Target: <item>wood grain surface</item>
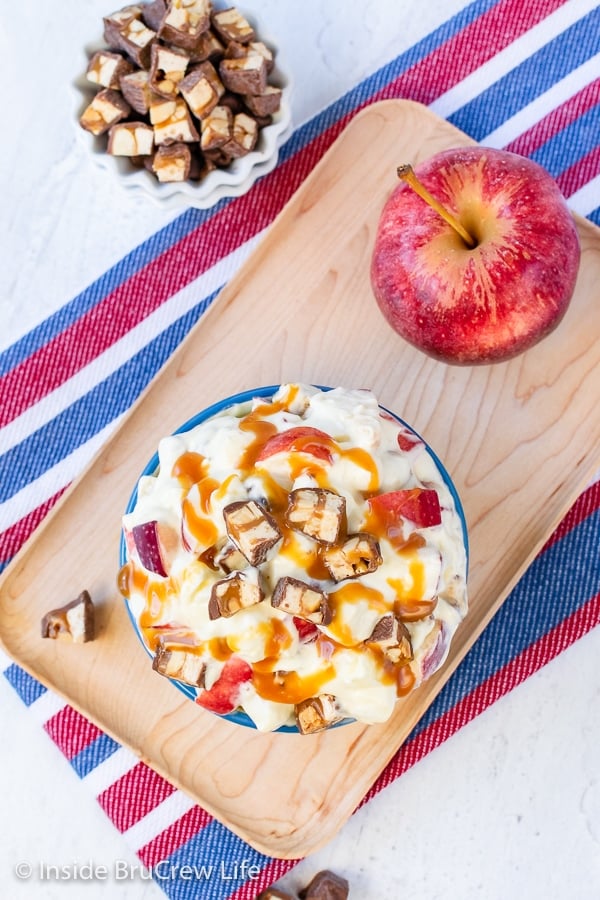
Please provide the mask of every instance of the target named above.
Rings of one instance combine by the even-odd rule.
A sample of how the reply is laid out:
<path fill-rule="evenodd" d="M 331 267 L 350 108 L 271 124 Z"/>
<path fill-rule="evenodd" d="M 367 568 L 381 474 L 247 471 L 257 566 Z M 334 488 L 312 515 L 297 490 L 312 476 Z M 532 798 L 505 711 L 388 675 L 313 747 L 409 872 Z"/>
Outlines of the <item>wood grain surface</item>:
<path fill-rule="evenodd" d="M 600 269 L 600 230 L 578 219 L 583 254 L 576 293 L 562 324 L 539 345 L 509 363 L 473 368 L 448 367 L 415 351 L 389 328 L 376 306 L 369 285 L 369 263 L 378 218 L 401 162 L 416 163 L 445 148 L 472 143 L 467 137 L 416 103 L 392 100 L 372 105 L 356 116 L 273 224 L 261 244 L 195 327 L 82 477 L 71 487 L 3 575 L 0 584 L 0 638 L 5 651 L 34 676 L 180 788 L 257 849 L 274 856 L 294 858 L 310 853 L 334 836 L 409 733 L 600 464 L 600 322 L 596 295 Z M 116 589 L 120 518 L 139 471 L 154 452 L 159 439 L 208 404 L 244 389 L 297 380 L 313 383 L 373 388 L 381 403 L 412 423 L 444 461 L 463 500 L 470 534 L 470 612 L 458 631 L 445 667 L 413 694 L 399 702 L 390 722 L 375 726 L 348 725 L 319 735 L 264 734 L 226 722 L 197 707 L 165 680 L 153 673 Z M 40 639 L 42 613 L 75 597 L 85 587 L 99 606 L 98 640 L 85 646 Z"/>

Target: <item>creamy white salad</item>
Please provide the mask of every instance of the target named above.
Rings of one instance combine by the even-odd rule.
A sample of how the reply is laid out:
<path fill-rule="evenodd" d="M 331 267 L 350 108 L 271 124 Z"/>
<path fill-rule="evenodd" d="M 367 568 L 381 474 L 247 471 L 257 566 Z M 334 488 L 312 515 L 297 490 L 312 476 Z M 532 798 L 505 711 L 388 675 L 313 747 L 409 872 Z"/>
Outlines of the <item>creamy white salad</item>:
<path fill-rule="evenodd" d="M 122 520 L 128 559 L 119 574 L 119 585 L 153 661 L 155 671 L 189 686 L 198 704 L 221 715 L 243 710 L 261 732 L 293 725 L 308 735 L 348 718 L 365 723 L 385 722 L 392 714 L 398 697 L 408 694 L 444 662 L 454 633 L 467 611 L 467 561 L 463 525 L 452 494 L 430 451 L 412 430 L 381 409 L 371 391 L 338 388 L 328 391 L 301 384 L 284 384 L 268 399 L 258 397 L 227 409 L 183 433 L 163 438 L 158 449 L 159 466 L 155 474 L 139 479 L 136 505 Z"/>

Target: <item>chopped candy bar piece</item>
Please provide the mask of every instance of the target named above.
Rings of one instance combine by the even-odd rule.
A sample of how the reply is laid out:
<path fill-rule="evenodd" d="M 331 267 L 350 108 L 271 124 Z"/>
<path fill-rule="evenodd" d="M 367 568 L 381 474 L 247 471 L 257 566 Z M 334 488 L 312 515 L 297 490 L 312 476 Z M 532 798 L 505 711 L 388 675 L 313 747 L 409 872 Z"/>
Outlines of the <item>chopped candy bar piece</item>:
<path fill-rule="evenodd" d="M 167 10 L 167 5 L 166 0 L 153 0 L 153 2 L 145 3 L 142 8 L 142 19 L 148 27 L 158 33 Z"/>
<path fill-rule="evenodd" d="M 202 119 L 211 113 L 218 103 L 225 89 L 214 67 L 210 62 L 206 61 L 191 70 L 179 84 L 179 89 L 192 112 L 198 119 Z"/>
<path fill-rule="evenodd" d="M 238 548 L 235 545 L 227 543 L 215 557 L 215 563 L 227 574 L 244 569 L 249 565 L 248 561 Z"/>
<path fill-rule="evenodd" d="M 331 620 L 332 615 L 328 603 L 327 596 L 323 591 L 300 580 L 289 576 L 285 576 L 279 579 L 273 592 L 271 600 L 272 606 L 292 615 L 316 624 L 328 624 Z"/>
<path fill-rule="evenodd" d="M 344 878 L 336 874 L 329 870 L 322 870 L 316 874 L 308 885 L 298 893 L 300 900 L 347 900 L 349 893 L 349 882 Z"/>
<path fill-rule="evenodd" d="M 260 893 L 256 898 L 256 900 L 294 900 L 294 897 L 290 894 L 273 887 L 269 887 Z"/>
<path fill-rule="evenodd" d="M 160 182 L 183 182 L 188 178 L 191 166 L 191 153 L 189 147 L 184 143 L 162 144 L 155 154 L 153 159 L 152 170 L 156 175 Z"/>
<path fill-rule="evenodd" d="M 118 37 L 115 48 L 123 50 L 135 64 L 142 68 L 148 68 L 150 64 L 151 49 L 157 37 L 156 32 L 148 28 L 141 19 L 133 18 L 117 31 Z"/>
<path fill-rule="evenodd" d="M 231 163 L 232 157 L 226 152 L 224 148 L 216 148 L 211 150 L 207 150 L 202 154 L 207 163 L 214 168 L 226 167 Z"/>
<path fill-rule="evenodd" d="M 124 97 L 135 111 L 142 115 L 147 115 L 149 111 L 151 103 L 159 98 L 152 90 L 149 81 L 149 73 L 144 70 L 137 70 L 129 74 L 123 76 L 120 80 L 120 88 Z"/>
<path fill-rule="evenodd" d="M 224 151 L 229 154 L 231 158 L 238 158 L 243 156 L 252 151 L 256 145 L 258 137 L 258 126 L 255 119 L 244 113 L 239 113 L 233 117 L 232 137 L 224 146 Z"/>
<path fill-rule="evenodd" d="M 194 49 L 203 33 L 210 27 L 210 0 L 170 0 L 159 33 L 161 39 L 175 45 L 189 50 Z"/>
<path fill-rule="evenodd" d="M 263 600 L 264 594 L 260 584 L 258 571 L 252 567 L 243 571 L 238 571 L 215 583 L 212 588 L 208 608 L 210 620 L 222 617 L 230 617 L 240 610 L 254 605 Z"/>
<path fill-rule="evenodd" d="M 84 590 L 77 598 L 64 606 L 52 610 L 45 614 L 41 623 L 41 634 L 43 638 L 58 639 L 65 639 L 77 643 L 83 643 L 94 640 L 95 634 L 95 609 L 88 590 Z"/>
<path fill-rule="evenodd" d="M 228 90 L 245 95 L 259 95 L 265 93 L 267 86 L 267 66 L 265 58 L 259 54 L 249 53 L 239 58 L 224 58 L 219 64 L 219 71 L 222 82 Z"/>
<path fill-rule="evenodd" d="M 230 108 L 223 106 L 216 106 L 211 112 L 202 122 L 201 135 L 201 148 L 203 151 L 212 150 L 223 147 L 232 137 L 232 133 L 233 117 Z"/>
<path fill-rule="evenodd" d="M 274 56 L 272 51 L 261 41 L 253 41 L 248 44 L 249 52 L 261 55 L 265 59 L 267 70 L 267 74 L 271 72 L 274 66 Z"/>
<path fill-rule="evenodd" d="M 207 30 L 200 37 L 196 46 L 190 51 L 190 58 L 191 62 L 200 62 L 208 60 L 215 62 L 221 59 L 225 52 L 225 47 L 218 38 L 211 30 Z"/>
<path fill-rule="evenodd" d="M 230 539 L 238 548 L 252 566 L 256 566 L 264 562 L 270 549 L 280 542 L 282 535 L 275 521 L 263 507 L 254 500 L 238 501 L 230 504 L 224 508 L 223 513 L 227 532 Z"/>
<path fill-rule="evenodd" d="M 226 44 L 232 41 L 244 44 L 254 40 L 256 35 L 253 28 L 245 18 L 234 6 L 224 10 L 213 12 L 212 17 L 212 24 L 214 29 L 218 35 Z"/>
<path fill-rule="evenodd" d="M 333 579 L 337 582 L 347 579 L 356 578 L 368 573 L 375 571 L 382 562 L 382 558 L 378 542 L 371 535 L 364 533 L 357 533 L 348 536 L 343 544 L 326 548 L 323 552 L 323 561 Z"/>
<path fill-rule="evenodd" d="M 103 87 L 117 90 L 120 86 L 120 78 L 132 72 L 134 66 L 120 54 L 107 50 L 102 50 L 95 53 L 92 57 L 86 71 L 86 79 L 92 83 Z"/>
<path fill-rule="evenodd" d="M 119 92 L 109 89 L 104 89 L 96 94 L 90 104 L 86 107 L 79 120 L 81 126 L 96 136 L 103 134 L 108 131 L 110 127 L 129 115 L 130 111 L 129 105 Z"/>
<path fill-rule="evenodd" d="M 132 157 L 149 155 L 153 152 L 154 134 L 152 127 L 141 122 L 129 122 L 115 125 L 110 128 L 107 150 L 109 154 L 116 156 L 125 156 Z"/>
<path fill-rule="evenodd" d="M 104 28 L 104 38 L 109 47 L 114 48 L 119 47 L 121 29 L 127 26 L 131 21 L 140 19 L 142 15 L 142 6 L 137 4 L 127 6 L 103 18 Z"/>
<path fill-rule="evenodd" d="M 182 50 L 175 48 L 169 48 L 157 43 L 152 46 L 151 55 L 151 64 L 149 74 L 149 82 L 153 91 L 160 96 L 168 98 L 176 96 L 179 84 L 184 77 L 189 61 L 189 56 Z"/>
<path fill-rule="evenodd" d="M 387 658 L 395 664 L 410 662 L 413 658 L 413 653 L 410 633 L 399 617 L 390 612 L 381 617 L 375 626 L 369 638 L 367 638 L 367 643 L 375 643 L 381 648 Z"/>
<path fill-rule="evenodd" d="M 256 95 L 248 95 L 244 97 L 244 101 L 249 110 L 258 117 L 270 116 L 279 110 L 281 103 L 281 89 L 268 84 L 264 91 Z"/>
<path fill-rule="evenodd" d="M 153 669 L 161 675 L 178 680 L 195 687 L 204 687 L 205 665 L 200 656 L 166 641 L 157 647 L 156 653 L 153 659 Z"/>
<path fill-rule="evenodd" d="M 298 730 L 303 734 L 312 734 L 324 730 L 340 718 L 336 705 L 336 698 L 330 694 L 323 694 L 317 697 L 309 698 L 295 705 L 294 709 Z"/>
<path fill-rule="evenodd" d="M 174 101 L 165 101 L 161 104 L 157 103 L 150 106 L 150 119 L 154 127 L 155 141 L 157 145 L 181 142 L 185 143 L 199 141 L 199 136 L 192 122 L 188 107 L 183 99 L 179 98 Z M 165 106 L 170 107 L 165 110 Z"/>
<path fill-rule="evenodd" d="M 287 522 L 293 528 L 320 542 L 333 543 L 337 541 L 345 525 L 345 515 L 346 505 L 345 498 L 335 492 L 319 488 L 299 488 L 291 492 L 289 496 L 289 503 L 286 513 Z"/>
<path fill-rule="evenodd" d="M 231 92 L 226 91 L 219 100 L 219 105 L 228 107 L 234 115 L 244 112 L 245 108 L 241 97 Z"/>

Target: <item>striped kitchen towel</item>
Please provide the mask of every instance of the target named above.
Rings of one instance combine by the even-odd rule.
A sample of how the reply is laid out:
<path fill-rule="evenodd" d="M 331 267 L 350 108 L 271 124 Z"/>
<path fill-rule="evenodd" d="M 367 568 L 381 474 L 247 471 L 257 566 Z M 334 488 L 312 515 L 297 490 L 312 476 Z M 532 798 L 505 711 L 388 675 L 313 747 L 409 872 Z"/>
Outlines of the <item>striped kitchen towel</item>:
<path fill-rule="evenodd" d="M 0 564 L 3 568 L 100 446 L 108 438 L 137 397 L 250 252 L 265 229 L 357 111 L 380 98 L 403 97 L 422 102 L 483 144 L 515 150 L 541 163 L 552 173 L 573 209 L 600 225 L 600 3 L 596 0 L 477 0 L 295 131 L 282 148 L 278 166 L 241 198 L 221 201 L 209 211 L 189 210 L 135 249 L 75 298 L 0 355 Z M 364 802 L 498 698 L 600 622 L 600 484 L 595 482 L 583 493 L 402 748 L 373 787 Z M 250 898 L 294 865 L 259 854 L 6 658 L 3 672 L 146 865 L 211 865 L 214 859 L 243 859 L 257 866 L 258 876 L 249 880 L 246 869 L 229 880 L 157 878 L 158 885 L 172 898 Z"/>

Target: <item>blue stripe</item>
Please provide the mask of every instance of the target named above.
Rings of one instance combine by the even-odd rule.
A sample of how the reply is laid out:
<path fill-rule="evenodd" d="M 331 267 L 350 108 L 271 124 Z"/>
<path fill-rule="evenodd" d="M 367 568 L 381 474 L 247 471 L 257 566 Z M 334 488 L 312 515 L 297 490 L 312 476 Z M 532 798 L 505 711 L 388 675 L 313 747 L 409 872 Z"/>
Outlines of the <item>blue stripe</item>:
<path fill-rule="evenodd" d="M 233 200 L 224 199 L 208 210 L 190 209 L 133 250 L 100 278 L 55 313 L 0 354 L 0 376 L 5 374 L 70 326 L 112 291 L 192 231 L 207 222 Z M 286 161 L 319 134 L 394 79 L 405 70 L 451 38 L 466 25 L 495 5 L 499 0 L 477 0 L 418 43 L 297 129 L 280 150 L 280 161 Z"/>
<path fill-rule="evenodd" d="M 239 877 L 242 863 L 262 869 L 272 859 L 255 850 L 214 819 L 165 860 L 153 868 L 155 881 L 171 900 L 188 900 L 192 897 L 196 900 L 223 900 L 248 880 L 247 867 L 244 877 Z M 191 867 L 191 877 L 187 878 L 180 874 L 183 866 Z"/>
<path fill-rule="evenodd" d="M 5 502 L 21 489 L 39 477 L 68 454 L 91 438 L 110 422 L 129 408 L 216 296 L 218 289 L 178 319 L 113 373 L 53 419 L 0 457 L 0 502 Z"/>
<path fill-rule="evenodd" d="M 600 226 L 600 207 L 599 205 L 588 217 L 593 223 L 599 226 Z"/>
<path fill-rule="evenodd" d="M 600 592 L 600 555 L 599 551 L 600 511 L 596 511 L 535 559 L 499 610 L 413 731 L 411 738 L 422 731 L 541 637 L 559 624 Z"/>
<path fill-rule="evenodd" d="M 591 109 L 537 149 L 530 157 L 547 169 L 553 177 L 557 177 L 578 159 L 584 156 L 597 142 L 600 135 L 600 104 Z M 569 151 L 568 156 L 564 150 L 568 147 Z"/>
<path fill-rule="evenodd" d="M 15 664 L 11 664 L 8 668 L 4 670 L 4 675 L 26 705 L 29 706 L 45 693 L 47 689 L 25 671 Z"/>
<path fill-rule="evenodd" d="M 72 766 L 80 777 L 83 778 L 114 753 L 118 750 L 120 745 L 106 734 L 101 734 L 93 741 L 70 760 Z"/>
<path fill-rule="evenodd" d="M 551 41 L 449 117 L 449 121 L 475 139 L 480 141 L 518 111 L 596 53 L 600 40 L 600 6 Z M 571 162 L 575 161 L 574 155 L 570 153 Z"/>

